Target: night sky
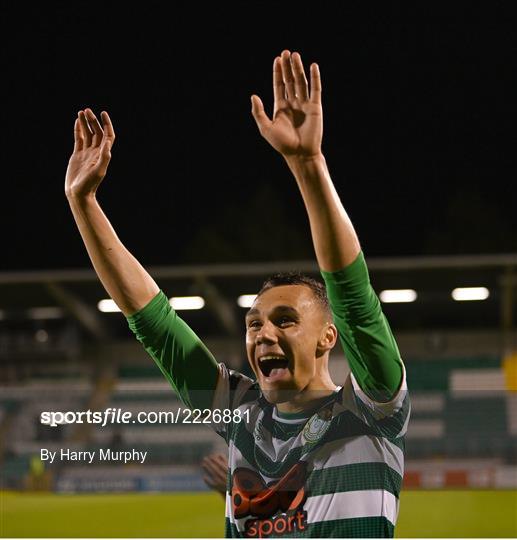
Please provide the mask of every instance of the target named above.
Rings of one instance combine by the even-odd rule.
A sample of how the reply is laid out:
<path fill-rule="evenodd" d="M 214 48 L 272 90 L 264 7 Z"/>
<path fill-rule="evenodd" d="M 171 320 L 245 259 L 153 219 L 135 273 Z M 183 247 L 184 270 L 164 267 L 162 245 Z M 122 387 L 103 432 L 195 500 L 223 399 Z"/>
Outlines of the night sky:
<path fill-rule="evenodd" d="M 306 215 L 295 181 L 280 156 L 260 136 L 250 113 L 250 95 L 259 94 L 270 114 L 272 107 L 271 62 L 284 49 L 300 52 L 307 70 L 311 61 L 319 64 L 323 82 L 324 150 L 334 183 L 356 228 L 366 256 L 517 252 L 516 127 L 517 123 L 516 8 L 513 2 L 459 3 L 419 3 L 417 7 L 395 3 L 354 3 L 320 2 L 315 4 L 250 2 L 214 5 L 150 2 L 140 3 L 48 2 L 37 4 L 2 2 L 3 151 L 1 213 L 3 233 L 0 271 L 91 267 L 64 195 L 64 175 L 73 144 L 73 123 L 79 108 L 109 111 L 117 134 L 112 163 L 97 197 L 125 245 L 146 265 L 306 259 L 314 258 Z"/>

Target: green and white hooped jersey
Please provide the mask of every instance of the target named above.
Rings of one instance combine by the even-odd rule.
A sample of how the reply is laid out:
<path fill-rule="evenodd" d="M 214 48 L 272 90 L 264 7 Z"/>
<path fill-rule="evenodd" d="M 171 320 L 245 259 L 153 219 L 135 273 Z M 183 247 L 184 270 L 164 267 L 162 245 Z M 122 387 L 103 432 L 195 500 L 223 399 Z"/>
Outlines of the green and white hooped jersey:
<path fill-rule="evenodd" d="M 256 382 L 219 364 L 197 335 L 172 309 L 166 296 L 161 290 L 143 309 L 128 317 L 129 326 L 185 405 L 190 408 L 210 409 L 232 413 L 213 426 L 229 445 L 229 469 L 226 514 L 227 536 L 270 537 L 392 537 L 398 511 L 399 494 L 402 482 L 404 441 L 410 410 L 405 370 L 394 336 L 370 282 L 364 255 L 361 251 L 354 262 L 339 271 L 321 273 L 325 283 L 333 318 L 351 373 L 344 385 L 305 418 L 286 418 L 264 399 Z M 236 421 L 232 411 L 239 409 L 243 422 Z"/>
<path fill-rule="evenodd" d="M 349 375 L 343 387 L 339 387 L 318 410 L 308 416 L 285 418 L 261 394 L 257 382 L 219 363 L 221 376 L 214 395 L 213 409 L 238 409 L 243 413 L 241 422 L 215 424 L 214 428 L 227 441 L 229 448 L 229 468 L 226 501 L 226 537 L 392 537 L 398 513 L 399 497 L 404 469 L 404 440 L 410 413 L 410 405 L 404 369 L 403 378 L 399 391 L 389 403 L 375 402 L 362 391 L 353 374 Z"/>

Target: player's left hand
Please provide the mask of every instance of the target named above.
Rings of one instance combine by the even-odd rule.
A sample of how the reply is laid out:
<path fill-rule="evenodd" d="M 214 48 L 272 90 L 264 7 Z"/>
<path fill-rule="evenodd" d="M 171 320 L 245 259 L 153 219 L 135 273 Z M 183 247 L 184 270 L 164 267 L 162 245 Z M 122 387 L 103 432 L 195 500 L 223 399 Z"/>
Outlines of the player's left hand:
<path fill-rule="evenodd" d="M 321 83 L 318 65 L 314 63 L 310 65 L 310 93 L 302 61 L 299 53 L 284 50 L 280 57 L 275 58 L 273 66 L 274 111 L 272 120 L 266 115 L 261 99 L 256 95 L 252 95 L 252 113 L 261 134 L 273 147 L 285 157 L 294 156 L 309 158 L 320 155 L 323 129 L 323 124 L 321 100 Z"/>

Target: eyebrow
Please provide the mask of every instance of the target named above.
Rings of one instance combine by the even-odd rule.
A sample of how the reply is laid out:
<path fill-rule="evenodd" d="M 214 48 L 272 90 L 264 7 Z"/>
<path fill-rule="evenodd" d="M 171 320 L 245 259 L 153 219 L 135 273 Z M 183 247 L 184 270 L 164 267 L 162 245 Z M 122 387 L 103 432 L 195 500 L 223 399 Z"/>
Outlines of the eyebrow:
<path fill-rule="evenodd" d="M 285 312 L 290 313 L 294 315 L 299 316 L 299 314 L 297 310 L 291 306 L 285 305 L 278 305 L 280 306 L 276 306 L 273 310 L 273 313 L 280 312 Z M 247 319 L 253 316 L 258 315 L 260 314 L 260 310 L 256 308 L 252 308 L 246 313 L 245 318 Z"/>
<path fill-rule="evenodd" d="M 259 310 L 255 308 L 252 308 L 246 313 L 245 318 L 249 318 L 250 317 L 258 314 L 259 312 Z"/>

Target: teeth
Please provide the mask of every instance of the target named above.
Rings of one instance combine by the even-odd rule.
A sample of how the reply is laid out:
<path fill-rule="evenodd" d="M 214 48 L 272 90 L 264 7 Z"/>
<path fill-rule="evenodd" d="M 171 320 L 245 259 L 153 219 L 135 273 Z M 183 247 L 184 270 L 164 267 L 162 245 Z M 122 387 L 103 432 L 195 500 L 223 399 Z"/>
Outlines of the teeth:
<path fill-rule="evenodd" d="M 288 365 L 288 360 L 285 356 L 270 354 L 259 357 L 259 365 L 260 369 L 265 376 L 269 377 L 273 370 L 281 369 L 286 369 Z"/>
<path fill-rule="evenodd" d="M 265 356 L 261 356 L 259 360 L 261 361 L 268 360 L 285 360 L 285 357 L 281 356 L 269 355 Z"/>

